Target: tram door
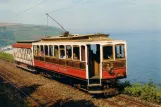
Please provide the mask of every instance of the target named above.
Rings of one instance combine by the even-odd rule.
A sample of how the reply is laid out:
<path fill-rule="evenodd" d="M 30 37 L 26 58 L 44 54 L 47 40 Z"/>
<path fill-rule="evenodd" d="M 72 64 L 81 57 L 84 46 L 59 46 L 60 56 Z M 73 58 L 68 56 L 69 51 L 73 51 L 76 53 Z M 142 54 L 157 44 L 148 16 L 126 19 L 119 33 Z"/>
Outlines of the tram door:
<path fill-rule="evenodd" d="M 100 78 L 100 46 L 101 45 L 97 44 L 92 45 L 94 44 L 90 45 L 87 45 L 88 55 L 88 73 L 89 71 L 88 75 L 89 73 L 89 78 Z"/>

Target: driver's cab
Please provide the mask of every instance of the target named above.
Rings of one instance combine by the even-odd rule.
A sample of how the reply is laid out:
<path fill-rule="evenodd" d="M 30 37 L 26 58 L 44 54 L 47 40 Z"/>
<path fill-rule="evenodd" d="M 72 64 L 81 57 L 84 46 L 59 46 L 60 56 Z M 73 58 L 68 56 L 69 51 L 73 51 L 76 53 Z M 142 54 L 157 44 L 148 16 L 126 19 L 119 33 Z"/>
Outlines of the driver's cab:
<path fill-rule="evenodd" d="M 95 81 L 96 83 L 102 84 L 102 80 L 104 80 L 116 78 L 125 78 L 126 76 L 126 42 L 124 41 L 113 41 L 107 42 L 107 41 L 105 42 L 98 42 L 98 44 L 91 44 L 87 45 L 87 47 L 88 55 L 87 53 L 88 59 L 88 75 L 89 79 L 88 84 L 92 84 L 94 82 L 90 81 L 95 79 Z M 97 82 L 96 81 L 97 78 Z"/>

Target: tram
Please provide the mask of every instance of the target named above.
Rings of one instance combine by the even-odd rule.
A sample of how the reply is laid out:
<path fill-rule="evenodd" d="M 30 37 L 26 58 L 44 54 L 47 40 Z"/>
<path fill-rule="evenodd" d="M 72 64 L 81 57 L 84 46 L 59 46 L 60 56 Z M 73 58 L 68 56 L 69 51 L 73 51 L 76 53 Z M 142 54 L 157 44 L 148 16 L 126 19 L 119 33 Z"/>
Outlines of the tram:
<path fill-rule="evenodd" d="M 45 37 L 40 40 L 36 41 L 19 41 L 15 44 L 13 44 L 13 53 L 16 66 L 35 72 L 40 68 L 46 70 L 46 72 L 50 71 L 54 74 L 64 76 L 70 78 L 74 85 L 78 87 L 87 91 L 91 94 L 98 94 L 105 93 L 111 86 L 116 80 L 126 78 L 127 74 L 127 52 L 126 41 L 122 40 L 114 40 L 109 38 L 109 34 L 87 34 L 85 35 L 71 34 L 66 33 L 57 37 Z"/>

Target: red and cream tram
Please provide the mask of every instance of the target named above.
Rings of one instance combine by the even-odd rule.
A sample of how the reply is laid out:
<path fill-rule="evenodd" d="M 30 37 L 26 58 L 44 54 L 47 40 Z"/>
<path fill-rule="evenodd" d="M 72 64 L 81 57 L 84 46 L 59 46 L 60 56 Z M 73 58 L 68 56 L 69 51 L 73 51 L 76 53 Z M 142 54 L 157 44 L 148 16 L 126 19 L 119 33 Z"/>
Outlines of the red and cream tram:
<path fill-rule="evenodd" d="M 14 57 L 16 65 L 20 67 L 26 68 L 31 70 L 34 71 L 34 68 L 39 68 L 44 69 L 51 72 L 69 77 L 69 78 L 73 78 L 73 81 L 80 81 L 76 83 L 80 87 L 86 88 L 87 91 L 92 94 L 97 94 L 104 93 L 113 81 L 118 79 L 125 78 L 126 78 L 127 70 L 127 62 L 126 57 L 127 59 L 126 46 L 126 41 L 120 40 L 113 40 L 109 38 L 109 35 L 105 34 L 100 34 L 76 35 L 72 35 L 70 34 L 66 36 L 53 37 L 49 37 L 43 38 L 39 41 L 24 41 L 18 42 L 15 44 L 13 44 Z"/>

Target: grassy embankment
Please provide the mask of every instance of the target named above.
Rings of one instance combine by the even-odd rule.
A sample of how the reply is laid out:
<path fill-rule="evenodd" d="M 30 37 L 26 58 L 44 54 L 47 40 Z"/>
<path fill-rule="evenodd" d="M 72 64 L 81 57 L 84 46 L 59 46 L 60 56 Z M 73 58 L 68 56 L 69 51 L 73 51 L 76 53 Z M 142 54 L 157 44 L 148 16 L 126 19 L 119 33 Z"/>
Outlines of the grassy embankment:
<path fill-rule="evenodd" d="M 13 59 L 13 55 L 7 53 L 1 52 L 0 53 L 0 59 L 11 62 L 15 61 Z"/>

